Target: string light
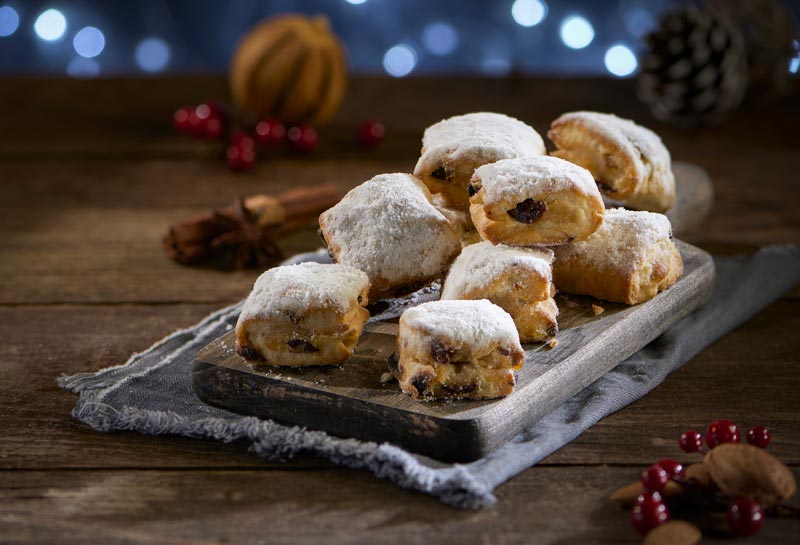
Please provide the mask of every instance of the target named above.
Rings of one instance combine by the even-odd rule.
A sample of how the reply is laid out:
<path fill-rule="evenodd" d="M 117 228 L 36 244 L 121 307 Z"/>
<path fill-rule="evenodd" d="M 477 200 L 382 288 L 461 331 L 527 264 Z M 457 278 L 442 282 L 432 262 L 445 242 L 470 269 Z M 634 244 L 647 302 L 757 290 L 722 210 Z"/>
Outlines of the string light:
<path fill-rule="evenodd" d="M 43 40 L 52 42 L 61 39 L 64 35 L 67 28 L 67 22 L 65 16 L 59 11 L 55 9 L 48 9 L 38 16 L 34 23 L 34 30 L 38 37 Z"/>
<path fill-rule="evenodd" d="M 630 48 L 622 44 L 617 44 L 610 47 L 606 52 L 604 58 L 605 65 L 608 71 L 615 76 L 620 77 L 625 77 L 634 73 L 638 66 L 638 62 L 634 53 Z"/>
<path fill-rule="evenodd" d="M 19 16 L 16 10 L 15 10 L 10 6 L 5 5 L 0 8 L 0 37 L 5 37 L 10 36 L 15 33 L 19 25 Z"/>
<path fill-rule="evenodd" d="M 417 63 L 417 54 L 412 46 L 405 44 L 398 44 L 387 50 L 383 58 L 383 67 L 388 74 L 394 77 L 404 77 L 413 71 Z"/>
<path fill-rule="evenodd" d="M 80 56 L 88 59 L 98 56 L 103 50 L 105 46 L 105 38 L 102 32 L 97 28 L 89 26 L 83 28 L 77 32 L 73 39 L 73 46 L 75 50 Z"/>
<path fill-rule="evenodd" d="M 511 12 L 512 16 L 516 23 L 524 27 L 531 27 L 537 25 L 543 21 L 547 14 L 548 9 L 546 4 L 539 0 L 516 0 L 512 5 Z"/>
<path fill-rule="evenodd" d="M 354 5 L 359 5 L 364 3 L 368 0 L 346 0 L 347 2 L 348 3 Z"/>
<path fill-rule="evenodd" d="M 436 22 L 428 25 L 423 29 L 422 38 L 422 42 L 424 47 L 433 54 L 442 56 L 451 54 L 457 48 L 459 41 L 459 37 L 457 31 L 452 25 L 442 22 Z"/>
<path fill-rule="evenodd" d="M 563 20 L 560 28 L 560 35 L 561 39 L 565 45 L 573 49 L 581 49 L 586 47 L 593 41 L 595 33 L 591 23 L 586 19 L 580 16 L 575 15 L 567 17 Z"/>
<path fill-rule="evenodd" d="M 169 61 L 170 57 L 170 50 L 168 45 L 164 40 L 157 38 L 149 38 L 140 42 L 136 47 L 134 56 L 137 64 L 142 70 L 152 73 L 161 71 L 165 68 Z"/>

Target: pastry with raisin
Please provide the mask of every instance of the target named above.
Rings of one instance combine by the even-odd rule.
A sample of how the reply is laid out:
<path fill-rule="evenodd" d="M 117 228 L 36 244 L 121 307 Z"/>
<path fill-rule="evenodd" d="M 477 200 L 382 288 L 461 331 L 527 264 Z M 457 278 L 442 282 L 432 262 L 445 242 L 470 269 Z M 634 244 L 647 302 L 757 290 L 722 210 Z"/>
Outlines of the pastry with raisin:
<path fill-rule="evenodd" d="M 597 230 L 602 223 L 605 209 L 601 195 L 590 173 L 582 167 L 555 157 L 541 156 L 504 160 L 482 166 L 475 171 L 469 185 L 471 217 L 481 237 L 492 242 L 520 246 L 552 245 L 584 240 Z"/>
<path fill-rule="evenodd" d="M 277 267 L 264 272 L 257 280 L 244 305 L 235 328 L 237 352 L 247 359 L 271 365 L 299 366 L 340 364 L 352 355 L 365 323 L 370 315 L 365 307 L 368 302 L 369 280 L 365 273 L 349 266 L 336 264 L 303 263 L 295 265 Z"/>
<path fill-rule="evenodd" d="M 632 211 L 621 209 L 607 209 L 602 227 L 586 241 L 554 247 L 555 259 L 553 270 L 554 283 L 557 289 L 567 293 L 587 295 L 608 301 L 636 304 L 652 298 L 675 283 L 683 272 L 683 264 L 680 253 L 671 237 L 671 225 L 667 217 L 661 214 L 641 211 Z"/>
<path fill-rule="evenodd" d="M 398 350 L 389 360 L 390 369 L 399 381 L 402 390 L 416 399 L 464 398 L 481 399 L 502 397 L 512 393 L 515 385 L 514 371 L 522 367 L 524 355 L 514 323 L 510 315 L 499 307 L 486 300 L 450 300 L 425 303 L 407 310 L 401 315 L 397 340 Z"/>
<path fill-rule="evenodd" d="M 671 167 L 670 154 L 660 139 L 654 132 L 631 121 L 609 114 L 594 112 L 581 111 L 564 114 L 552 123 L 548 136 L 559 148 L 551 154 L 582 166 L 591 172 L 603 193 L 610 198 L 634 209 L 656 212 L 665 212 L 673 206 L 675 201 L 675 182 Z"/>
<path fill-rule="evenodd" d="M 436 123 L 425 130 L 422 143 L 421 156 L 416 165 L 414 172 L 429 188 L 432 193 L 441 195 L 448 206 L 466 210 L 469 206 L 467 186 L 474 171 L 477 167 L 503 159 L 517 157 L 540 156 L 546 153 L 543 139 L 533 128 L 516 119 L 497 113 L 478 112 L 452 117 Z"/>

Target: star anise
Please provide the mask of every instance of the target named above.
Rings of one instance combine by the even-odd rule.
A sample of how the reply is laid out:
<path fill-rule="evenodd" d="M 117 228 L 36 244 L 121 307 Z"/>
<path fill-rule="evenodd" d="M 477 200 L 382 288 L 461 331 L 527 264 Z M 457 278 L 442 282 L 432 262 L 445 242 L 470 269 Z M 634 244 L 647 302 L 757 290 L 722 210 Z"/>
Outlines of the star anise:
<path fill-rule="evenodd" d="M 272 238 L 275 229 L 275 225 L 262 225 L 259 221 L 259 216 L 245 206 L 243 197 L 239 196 L 230 208 L 214 211 L 214 217 L 220 229 L 221 233 L 210 241 L 210 246 L 214 251 L 225 252 L 232 249 L 235 253 L 234 262 L 235 268 L 239 269 L 254 265 L 265 267 L 273 263 L 284 256 Z"/>

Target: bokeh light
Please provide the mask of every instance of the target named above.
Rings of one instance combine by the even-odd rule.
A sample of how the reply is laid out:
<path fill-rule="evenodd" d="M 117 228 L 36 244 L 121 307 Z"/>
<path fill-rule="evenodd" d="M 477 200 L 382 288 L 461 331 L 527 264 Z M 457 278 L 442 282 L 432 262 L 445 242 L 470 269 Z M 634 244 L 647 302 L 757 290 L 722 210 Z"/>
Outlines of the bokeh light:
<path fill-rule="evenodd" d="M 385 54 L 383 58 L 383 67 L 388 74 L 394 77 L 404 77 L 413 71 L 417 63 L 417 54 L 412 46 L 405 44 L 398 44 L 389 49 Z"/>
<path fill-rule="evenodd" d="M 102 32 L 97 28 L 89 26 L 83 28 L 77 32 L 73 39 L 73 46 L 76 52 L 81 56 L 85 58 L 92 58 L 98 56 L 103 50 L 105 46 L 105 38 Z"/>
<path fill-rule="evenodd" d="M 615 44 L 606 51 L 604 58 L 604 63 L 608 71 L 615 76 L 620 77 L 625 77 L 634 73 L 638 66 L 637 58 L 632 50 L 624 44 Z"/>
<path fill-rule="evenodd" d="M 515 0 L 511 9 L 512 16 L 516 23 L 524 27 L 531 27 L 536 25 L 543 21 L 547 14 L 547 5 L 543 2 L 539 0 Z"/>
<path fill-rule="evenodd" d="M 594 29 L 589 21 L 581 16 L 574 15 L 566 18 L 562 21 L 560 28 L 560 35 L 561 39 L 565 45 L 573 49 L 581 49 L 586 47 L 593 41 L 595 33 Z"/>
<path fill-rule="evenodd" d="M 157 38 L 149 38 L 140 42 L 136 47 L 134 55 L 136 63 L 142 70 L 152 73 L 162 71 L 167 65 L 170 58 L 170 50 L 168 45 L 164 40 Z"/>
<path fill-rule="evenodd" d="M 10 6 L 5 5 L 0 8 L 0 37 L 5 37 L 10 36 L 15 33 L 19 25 L 19 16 L 16 10 L 15 10 Z"/>
<path fill-rule="evenodd" d="M 442 22 L 436 22 L 428 25 L 423 29 L 422 36 L 422 44 L 431 53 L 442 56 L 451 54 L 457 48 L 459 41 L 459 37 L 457 31 L 452 25 Z"/>
<path fill-rule="evenodd" d="M 96 60 L 78 56 L 71 60 L 67 67 L 66 71 L 69 76 L 76 78 L 87 78 L 96 77 L 100 71 L 100 66 Z"/>
<path fill-rule="evenodd" d="M 346 0 L 347 2 L 348 3 L 354 5 L 359 5 L 364 3 L 368 0 Z"/>
<path fill-rule="evenodd" d="M 503 77 L 507 75 L 511 72 L 512 66 L 511 62 L 507 57 L 497 56 L 488 56 L 481 61 L 481 72 L 485 75 L 491 77 Z"/>
<path fill-rule="evenodd" d="M 34 23 L 34 30 L 38 37 L 46 41 L 57 41 L 63 37 L 67 28 L 67 22 L 65 16 L 59 11 L 55 9 L 48 9 L 38 16 Z"/>

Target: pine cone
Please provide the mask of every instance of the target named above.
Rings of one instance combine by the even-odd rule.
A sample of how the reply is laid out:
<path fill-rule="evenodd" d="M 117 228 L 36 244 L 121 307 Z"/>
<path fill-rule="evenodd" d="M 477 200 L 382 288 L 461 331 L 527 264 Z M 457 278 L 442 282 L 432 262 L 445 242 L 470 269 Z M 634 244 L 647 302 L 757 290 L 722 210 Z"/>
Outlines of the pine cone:
<path fill-rule="evenodd" d="M 740 34 L 722 17 L 713 11 L 692 6 L 672 13 L 662 19 L 659 28 L 646 37 L 648 50 L 640 60 L 641 71 L 638 78 L 637 92 L 640 98 L 649 105 L 652 113 L 656 118 L 684 126 L 694 126 L 718 123 L 741 104 L 747 85 L 747 69 L 746 56 Z"/>
<path fill-rule="evenodd" d="M 790 59 L 797 54 L 793 46 L 798 31 L 795 19 L 785 2 L 778 0 L 709 0 L 712 7 L 726 16 L 729 20 L 741 33 L 747 54 L 749 83 L 746 97 L 752 102 L 767 101 L 786 93 L 790 85 L 790 73 L 788 69 Z"/>

